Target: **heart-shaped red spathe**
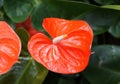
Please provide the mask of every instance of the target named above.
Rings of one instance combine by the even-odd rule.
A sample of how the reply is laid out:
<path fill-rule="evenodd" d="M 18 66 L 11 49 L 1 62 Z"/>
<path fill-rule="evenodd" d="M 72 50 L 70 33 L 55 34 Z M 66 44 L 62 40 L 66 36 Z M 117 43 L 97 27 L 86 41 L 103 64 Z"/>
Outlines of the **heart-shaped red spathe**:
<path fill-rule="evenodd" d="M 35 60 L 43 65 L 48 69 L 54 72 L 65 74 L 70 74 L 80 72 L 84 70 L 88 64 L 90 55 L 91 53 L 91 47 L 93 38 L 93 34 L 92 30 L 88 24 L 84 21 L 80 20 L 68 20 L 57 18 L 45 18 L 43 21 L 43 26 L 45 30 L 49 33 L 52 38 L 52 40 L 50 39 L 45 35 L 41 33 L 39 33 L 33 36 L 32 37 L 29 42 L 28 45 L 28 49 L 31 55 Z"/>
<path fill-rule="evenodd" d="M 13 65 L 17 62 L 18 62 L 18 57 L 20 53 L 21 49 L 21 42 L 18 36 L 17 35 L 7 23 L 3 21 L 0 21 L 0 74 L 3 74 L 9 71 Z"/>

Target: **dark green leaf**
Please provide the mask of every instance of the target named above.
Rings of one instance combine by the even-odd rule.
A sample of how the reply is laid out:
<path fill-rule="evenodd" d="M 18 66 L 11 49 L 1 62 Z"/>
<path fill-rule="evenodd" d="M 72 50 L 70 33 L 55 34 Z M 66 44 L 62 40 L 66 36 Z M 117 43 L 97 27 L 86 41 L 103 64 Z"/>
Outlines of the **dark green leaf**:
<path fill-rule="evenodd" d="M 91 28 L 93 29 L 94 35 L 97 35 L 102 34 L 107 31 L 108 31 L 108 28 L 110 27 L 105 26 L 101 26 L 93 24 L 90 24 Z"/>
<path fill-rule="evenodd" d="M 120 10 L 120 5 L 105 5 L 100 7 L 110 9 L 112 9 L 116 10 Z"/>
<path fill-rule="evenodd" d="M 120 20 L 118 18 L 117 22 L 116 22 L 112 25 L 111 25 L 109 29 L 109 33 L 111 33 L 114 37 L 119 38 L 120 38 Z"/>
<path fill-rule="evenodd" d="M 35 9 L 32 15 L 32 22 L 34 27 L 38 30 L 39 30 L 43 31 L 42 26 L 42 22 L 45 17 L 57 17 L 60 15 L 57 15 L 57 10 L 54 10 L 54 8 L 50 8 L 50 7 L 43 3 L 42 3 L 38 5 Z"/>
<path fill-rule="evenodd" d="M 119 16 L 120 11 L 119 13 L 119 11 L 112 10 L 102 9 L 98 9 L 94 10 L 88 13 L 86 13 L 86 16 L 85 14 L 83 19 L 87 21 L 89 23 L 93 30 L 95 35 L 101 34 L 107 31 L 110 25 L 115 21 L 116 21 L 116 20 Z"/>
<path fill-rule="evenodd" d="M 3 0 L 0 0 L 0 7 L 4 6 L 3 5 Z"/>
<path fill-rule="evenodd" d="M 29 38 L 29 35 L 27 31 L 23 28 L 19 28 L 15 30 L 17 31 L 16 32 L 20 38 L 22 43 L 22 49 L 25 51 L 27 51 L 27 46 Z"/>
<path fill-rule="evenodd" d="M 81 15 L 81 14 L 92 10 L 98 8 L 97 6 L 92 5 L 81 2 L 73 1 L 54 1 L 50 0 L 49 4 L 50 4 L 54 7 L 55 7 L 60 10 L 59 12 L 61 15 L 61 17 L 69 19 L 72 19 L 76 17 L 77 16 Z"/>
<path fill-rule="evenodd" d="M 10 19 L 14 22 L 18 22 L 16 23 L 21 22 L 27 19 L 27 18 L 30 14 L 32 12 L 33 6 L 32 2 L 34 1 L 30 0 L 9 0 L 11 1 L 7 0 L 4 0 L 4 9 L 6 12 L 6 13 Z"/>
<path fill-rule="evenodd" d="M 116 2 L 116 0 L 93 0 L 96 2 L 103 5 L 112 4 Z"/>
<path fill-rule="evenodd" d="M 38 29 L 39 30 L 40 30 L 42 23 L 43 19 L 47 17 L 59 17 L 68 19 L 72 19 L 76 17 L 81 15 L 81 14 L 86 12 L 89 11 L 93 10 L 93 9 L 97 8 L 96 6 L 87 4 L 81 2 L 69 1 L 64 1 L 48 0 L 44 0 L 44 1 L 38 4 L 35 9 L 33 14 L 32 15 L 32 20 L 34 27 Z"/>
<path fill-rule="evenodd" d="M 119 13 L 119 11 L 112 10 L 102 9 L 97 8 L 99 9 L 94 10 L 90 12 L 85 15 L 84 19 L 90 23 L 91 24 L 93 24 L 101 26 L 108 26 L 112 24 L 110 23 L 113 23 L 119 16 L 120 11 Z"/>
<path fill-rule="evenodd" d="M 84 75 L 91 84 L 119 84 L 120 82 L 120 66 L 119 68 L 120 64 L 120 48 L 119 46 L 109 45 L 102 45 L 94 47 L 93 48 L 92 52 L 93 51 L 96 53 L 92 55 L 91 58 L 90 63 L 86 70 L 83 73 Z"/>
<path fill-rule="evenodd" d="M 1 75 L 0 78 L 0 84 L 42 84 L 48 72 L 48 70 L 41 65 L 37 63 L 32 59 L 28 57 L 29 58 L 21 57 L 20 58 L 20 63 L 16 64 L 9 73 L 5 74 L 6 75 Z"/>
<path fill-rule="evenodd" d="M 13 68 L 12 68 L 10 72 L 9 70 L 9 72 L 5 74 L 0 76 L 0 84 L 15 84 L 16 80 L 19 79 L 19 78 L 23 72 L 29 61 L 30 60 L 22 60 L 24 59 L 20 60 L 19 59 L 20 63 L 15 64 Z"/>
<path fill-rule="evenodd" d="M 41 65 L 36 63 L 36 62 L 32 60 L 30 61 L 29 61 L 28 65 L 27 65 L 25 70 L 20 77 L 16 82 L 16 84 L 42 84 L 48 72 L 48 70 Z"/>
<path fill-rule="evenodd" d="M 11 27 L 13 29 L 15 29 L 15 24 L 12 20 L 11 22 L 11 19 L 6 16 L 4 16 L 4 18 L 2 20 L 7 22 Z"/>
<path fill-rule="evenodd" d="M 3 20 L 4 18 L 4 12 L 3 8 L 0 8 L 0 20 Z"/>
<path fill-rule="evenodd" d="M 14 30 L 15 28 L 15 23 L 12 21 L 11 20 L 8 16 L 7 17 L 3 7 L 1 7 L 0 10 L 0 21 L 6 21 Z"/>

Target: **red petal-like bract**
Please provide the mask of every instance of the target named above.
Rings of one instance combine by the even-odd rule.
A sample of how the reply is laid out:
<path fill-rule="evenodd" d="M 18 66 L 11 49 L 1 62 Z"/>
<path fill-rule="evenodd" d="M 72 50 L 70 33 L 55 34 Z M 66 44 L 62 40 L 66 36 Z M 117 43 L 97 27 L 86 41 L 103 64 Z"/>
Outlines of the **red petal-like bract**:
<path fill-rule="evenodd" d="M 0 74 L 3 74 L 9 71 L 13 65 L 17 62 L 18 62 L 18 57 L 20 53 L 21 47 L 21 43 L 19 38 L 12 28 L 5 22 L 4 21 L 0 21 Z"/>
<path fill-rule="evenodd" d="M 41 33 L 35 34 L 37 35 L 32 36 L 28 44 L 28 49 L 30 53 L 35 60 L 43 65 L 48 69 L 54 72 L 60 73 L 63 74 L 71 74 L 80 72 L 84 70 L 88 64 L 90 55 L 91 53 L 91 47 L 93 38 L 93 34 L 92 30 L 88 24 L 85 21 L 81 20 L 68 20 L 56 18 L 45 18 L 43 22 L 43 26 L 45 30 L 49 33 L 53 40 L 49 39 L 47 36 Z M 57 37 L 57 42 L 56 40 L 54 41 Z"/>

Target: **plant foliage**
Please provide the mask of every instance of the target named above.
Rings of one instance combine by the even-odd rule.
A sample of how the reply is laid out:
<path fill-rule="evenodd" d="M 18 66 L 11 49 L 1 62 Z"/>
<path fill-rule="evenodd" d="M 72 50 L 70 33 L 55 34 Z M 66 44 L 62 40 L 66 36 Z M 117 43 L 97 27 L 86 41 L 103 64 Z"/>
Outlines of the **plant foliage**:
<path fill-rule="evenodd" d="M 120 84 L 120 27 L 120 1 L 118 0 L 0 0 L 0 20 L 3 20 L 7 22 L 13 27 L 20 38 L 22 43 L 22 51 L 19 58 L 19 63 L 16 64 L 7 74 L 1 75 L 0 76 L 0 84 L 68 84 Z M 29 34 L 26 30 L 22 28 L 18 29 L 15 28 L 15 24 L 21 22 L 25 21 L 30 15 L 33 27 L 39 31 L 45 32 L 44 31 L 42 27 L 42 22 L 45 17 L 58 17 L 68 19 L 82 19 L 88 22 L 93 30 L 94 32 L 94 39 L 92 47 L 92 51 L 95 52 L 91 57 L 89 63 L 88 67 L 83 72 L 75 74 L 67 75 L 59 74 L 48 71 L 47 69 L 33 60 L 28 52 L 27 48 L 27 44 L 29 39 Z M 46 32 L 45 33 L 48 35 Z"/>

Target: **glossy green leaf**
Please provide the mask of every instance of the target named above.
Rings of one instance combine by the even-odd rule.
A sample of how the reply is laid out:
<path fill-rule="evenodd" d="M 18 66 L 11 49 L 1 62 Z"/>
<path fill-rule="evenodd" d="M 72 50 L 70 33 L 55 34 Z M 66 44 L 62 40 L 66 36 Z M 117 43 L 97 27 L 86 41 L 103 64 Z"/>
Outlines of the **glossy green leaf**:
<path fill-rule="evenodd" d="M 32 15 L 32 22 L 34 27 L 38 30 L 43 31 L 42 26 L 42 22 L 45 17 L 56 17 L 60 15 L 57 15 L 57 10 L 54 10 L 54 8 L 52 9 L 53 8 L 49 9 L 49 8 L 46 4 L 42 3 L 38 5 L 35 9 Z"/>
<path fill-rule="evenodd" d="M 85 20 L 89 23 L 93 30 L 95 35 L 101 34 L 107 31 L 110 25 L 115 21 L 116 21 L 116 20 L 119 16 L 119 12 L 114 10 L 101 9 L 98 9 L 94 10 L 84 15 L 83 19 Z"/>
<path fill-rule="evenodd" d="M 102 34 L 108 31 L 108 27 L 106 26 L 101 26 L 93 24 L 90 24 L 91 28 L 93 29 L 94 35 L 97 35 Z"/>
<path fill-rule="evenodd" d="M 96 7 L 96 6 L 80 2 L 71 1 L 55 0 L 44 0 L 44 1 L 39 3 L 36 7 L 32 15 L 32 21 L 33 25 L 36 29 L 40 30 L 42 24 L 41 24 L 44 18 L 47 17 L 59 17 L 63 18 L 72 19 L 82 14 L 83 13 L 88 12 L 86 11 L 90 11 L 98 7 Z"/>
<path fill-rule="evenodd" d="M 100 7 L 110 9 L 112 9 L 116 10 L 120 10 L 120 5 L 105 5 Z"/>
<path fill-rule="evenodd" d="M 11 1 L 7 0 L 4 0 L 4 9 L 9 18 L 14 22 L 18 22 L 16 23 L 21 22 L 27 19 L 27 18 L 30 14 L 31 13 L 33 8 L 33 3 L 32 5 L 33 0 L 21 0 L 23 1 L 19 0 L 9 0 Z"/>
<path fill-rule="evenodd" d="M 4 6 L 3 5 L 3 0 L 0 0 L 0 7 Z"/>
<path fill-rule="evenodd" d="M 29 60 L 28 67 L 27 65 L 25 70 L 20 77 L 16 82 L 16 84 L 42 84 L 48 72 L 48 70 L 41 65 L 36 63 L 35 61 L 31 60 L 30 62 Z"/>
<path fill-rule="evenodd" d="M 90 12 L 85 15 L 84 19 L 90 23 L 91 24 L 93 24 L 101 26 L 108 26 L 112 24 L 116 19 L 118 19 L 120 11 L 119 13 L 119 11 L 111 10 L 103 9 L 99 8 Z"/>
<path fill-rule="evenodd" d="M 27 49 L 27 44 L 29 40 L 29 38 L 30 38 L 28 33 L 27 30 L 26 30 L 23 28 L 19 28 L 15 30 L 19 37 L 20 37 L 22 44 L 22 49 L 28 52 Z"/>
<path fill-rule="evenodd" d="M 24 70 L 26 66 L 29 61 L 30 60 L 22 60 L 24 59 L 20 60 L 19 59 L 20 63 L 15 64 L 13 68 L 12 68 L 10 72 L 9 70 L 9 72 L 5 74 L 0 76 L 0 84 L 15 84 L 16 80 L 19 79 L 19 78 Z"/>
<path fill-rule="evenodd" d="M 81 15 L 81 14 L 95 9 L 99 7 L 96 6 L 91 4 L 87 4 L 80 1 L 79 2 L 77 1 L 68 1 L 60 0 L 62 1 L 58 0 L 60 1 L 47 0 L 50 1 L 48 3 L 54 7 L 60 10 L 59 13 L 60 13 L 62 18 L 72 19 L 76 17 L 77 16 Z"/>
<path fill-rule="evenodd" d="M 48 70 L 41 65 L 37 63 L 32 59 L 28 57 L 29 58 L 22 57 L 18 58 L 20 59 L 20 63 L 16 64 L 9 73 L 5 74 L 0 76 L 0 84 L 42 84 L 48 72 Z"/>
<path fill-rule="evenodd" d="M 109 31 L 109 33 L 113 35 L 114 37 L 119 38 L 120 38 L 120 20 L 117 20 L 114 24 L 110 26 Z"/>
<path fill-rule="evenodd" d="M 92 52 L 93 51 L 96 53 L 91 56 L 89 67 L 88 65 L 87 69 L 83 72 L 84 75 L 91 84 L 119 84 L 120 82 L 120 66 L 119 68 L 120 64 L 120 46 L 108 45 L 101 45 L 97 46 L 93 47 L 93 48 Z"/>
<path fill-rule="evenodd" d="M 11 19 L 6 16 L 3 17 L 5 18 L 1 19 L 5 21 L 14 29 L 15 29 L 15 24 L 12 20 L 11 22 Z"/>
<path fill-rule="evenodd" d="M 3 7 L 1 7 L 0 10 L 0 20 L 5 21 L 14 29 L 15 29 L 15 23 L 12 21 L 11 20 L 8 16 L 7 17 Z"/>
<path fill-rule="evenodd" d="M 95 2 L 103 5 L 116 3 L 118 1 L 116 0 L 94 0 Z"/>
<path fill-rule="evenodd" d="M 0 8 L 0 20 L 4 20 L 4 12 L 3 8 Z"/>

